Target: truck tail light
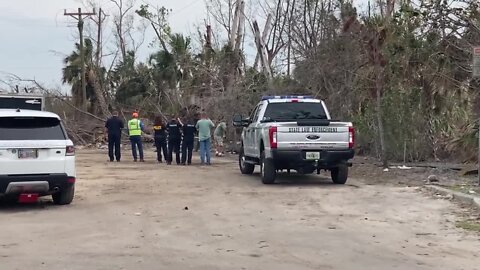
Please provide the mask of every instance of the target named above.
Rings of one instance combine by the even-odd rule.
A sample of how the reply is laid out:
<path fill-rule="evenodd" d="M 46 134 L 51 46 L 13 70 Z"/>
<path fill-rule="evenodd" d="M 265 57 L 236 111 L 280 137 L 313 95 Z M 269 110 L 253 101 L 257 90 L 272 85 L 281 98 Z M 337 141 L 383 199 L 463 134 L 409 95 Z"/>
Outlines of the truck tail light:
<path fill-rule="evenodd" d="M 74 177 L 68 177 L 68 183 L 74 184 L 76 182 L 76 178 Z"/>
<path fill-rule="evenodd" d="M 67 146 L 66 149 L 66 154 L 64 155 L 69 156 L 74 156 L 75 154 L 75 147 L 73 146 Z"/>
<path fill-rule="evenodd" d="M 273 126 L 269 128 L 269 134 L 270 146 L 272 149 L 276 149 L 277 147 L 277 127 L 275 126 Z"/>
<path fill-rule="evenodd" d="M 353 148 L 354 147 L 355 139 L 355 131 L 353 127 L 349 127 L 349 148 Z"/>

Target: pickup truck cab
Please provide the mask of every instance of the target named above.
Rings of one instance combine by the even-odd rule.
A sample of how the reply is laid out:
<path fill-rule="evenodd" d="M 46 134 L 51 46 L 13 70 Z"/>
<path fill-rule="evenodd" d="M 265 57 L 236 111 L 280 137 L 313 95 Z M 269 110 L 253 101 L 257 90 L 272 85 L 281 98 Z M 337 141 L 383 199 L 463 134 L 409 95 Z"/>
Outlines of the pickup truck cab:
<path fill-rule="evenodd" d="M 239 166 L 242 174 L 253 174 L 256 165 L 260 166 L 263 184 L 271 184 L 275 182 L 277 171 L 293 169 L 302 174 L 320 173 L 321 169 L 331 171 L 331 178 L 335 184 L 344 184 L 348 179 L 348 168 L 352 165 L 349 161 L 354 155 L 354 129 L 352 123 L 332 120 L 324 102 L 308 96 L 266 96 L 257 104 L 250 117 L 244 118 L 238 115 L 234 115 L 233 126 L 243 126 L 239 159 Z"/>
<path fill-rule="evenodd" d="M 55 204 L 63 205 L 71 203 L 74 197 L 75 177 L 75 149 L 64 128 L 58 115 L 48 112 L 32 110 L 10 109 L 0 109 L 0 197 L 17 197 L 21 201 L 22 197 L 35 197 L 51 195 Z"/>

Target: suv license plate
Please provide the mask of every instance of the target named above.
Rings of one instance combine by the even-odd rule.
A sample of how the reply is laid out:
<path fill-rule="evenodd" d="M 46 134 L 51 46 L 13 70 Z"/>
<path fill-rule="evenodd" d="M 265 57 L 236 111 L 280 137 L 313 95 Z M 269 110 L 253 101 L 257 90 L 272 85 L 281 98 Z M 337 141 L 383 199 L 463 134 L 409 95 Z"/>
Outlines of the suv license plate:
<path fill-rule="evenodd" d="M 306 152 L 306 159 L 309 160 L 319 160 L 320 158 L 320 152 Z"/>
<path fill-rule="evenodd" d="M 38 150 L 36 149 L 19 149 L 18 152 L 18 158 L 21 159 L 36 159 L 38 156 Z"/>

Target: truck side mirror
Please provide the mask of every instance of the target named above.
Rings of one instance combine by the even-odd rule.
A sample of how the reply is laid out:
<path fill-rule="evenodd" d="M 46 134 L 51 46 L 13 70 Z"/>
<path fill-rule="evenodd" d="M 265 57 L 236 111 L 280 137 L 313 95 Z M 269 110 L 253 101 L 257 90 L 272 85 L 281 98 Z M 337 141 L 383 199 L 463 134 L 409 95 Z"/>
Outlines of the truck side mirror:
<path fill-rule="evenodd" d="M 241 124 L 243 123 L 243 119 L 242 115 L 238 114 L 235 114 L 232 119 L 233 125 L 233 126 L 238 127 L 244 126 Z"/>
<path fill-rule="evenodd" d="M 247 127 L 251 122 L 250 118 L 243 118 L 243 116 L 239 115 L 234 115 L 233 118 L 233 126 L 238 127 Z"/>

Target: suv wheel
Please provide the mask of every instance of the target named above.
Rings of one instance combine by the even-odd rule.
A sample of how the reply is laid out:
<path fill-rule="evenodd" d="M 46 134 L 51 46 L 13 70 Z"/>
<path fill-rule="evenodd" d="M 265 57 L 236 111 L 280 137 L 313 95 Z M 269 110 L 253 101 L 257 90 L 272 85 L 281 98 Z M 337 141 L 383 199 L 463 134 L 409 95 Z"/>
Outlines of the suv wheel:
<path fill-rule="evenodd" d="M 269 159 L 266 159 L 263 151 L 261 154 L 261 162 L 260 160 L 261 166 L 261 175 L 263 184 L 272 184 L 275 182 L 276 174 L 275 166 L 274 165 L 273 160 Z"/>
<path fill-rule="evenodd" d="M 255 167 L 255 165 L 251 164 L 246 162 L 246 158 L 244 154 L 244 152 L 243 145 L 241 149 L 240 148 L 239 160 L 239 164 L 240 170 L 242 174 L 249 174 L 249 175 L 253 174 Z"/>
<path fill-rule="evenodd" d="M 345 165 L 341 165 L 331 170 L 331 175 L 332 181 L 336 184 L 345 184 L 347 180 L 348 176 L 348 167 Z"/>
<path fill-rule="evenodd" d="M 72 185 L 68 187 L 59 191 L 59 192 L 52 195 L 52 197 L 54 204 L 61 205 L 66 205 L 70 204 L 73 200 L 74 196 L 74 189 L 75 191 L 74 185 Z"/>

